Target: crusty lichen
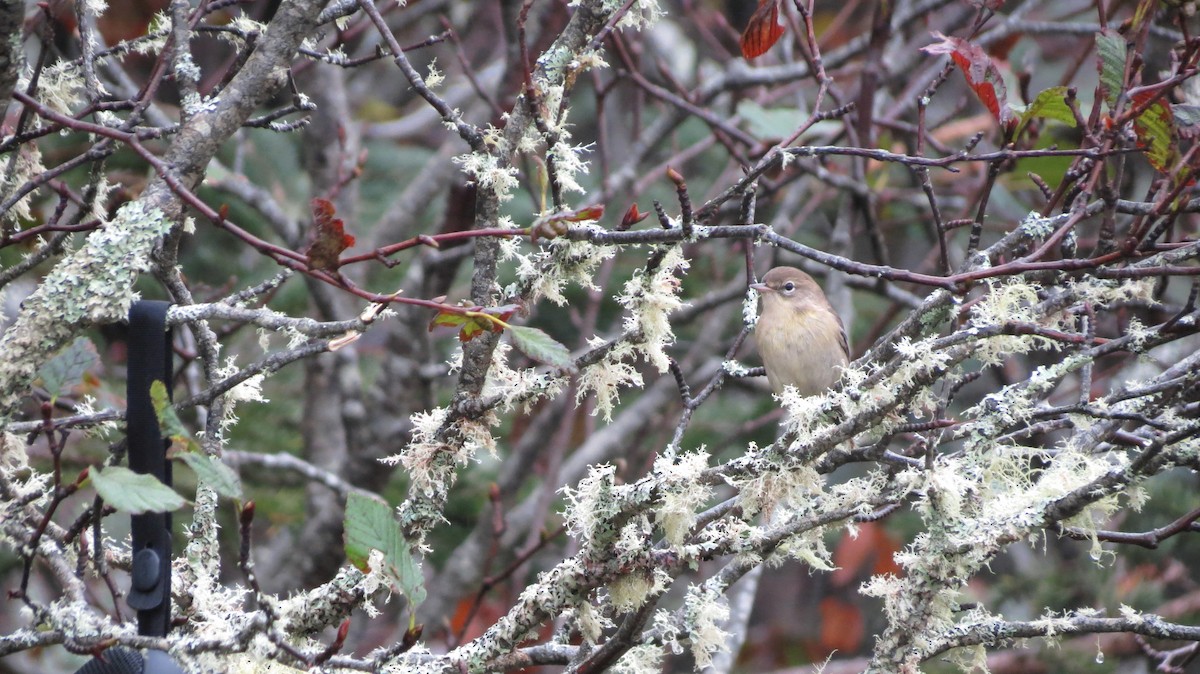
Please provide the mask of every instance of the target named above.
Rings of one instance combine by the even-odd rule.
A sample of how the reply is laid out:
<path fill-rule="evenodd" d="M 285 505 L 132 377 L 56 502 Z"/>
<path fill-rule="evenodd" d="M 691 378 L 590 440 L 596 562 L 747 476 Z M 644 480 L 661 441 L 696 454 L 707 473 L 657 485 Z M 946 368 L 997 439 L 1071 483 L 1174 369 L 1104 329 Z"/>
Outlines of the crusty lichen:
<path fill-rule="evenodd" d="M 136 297 L 133 285 L 138 276 L 151 267 L 151 254 L 160 239 L 171 228 L 171 221 L 162 210 L 146 206 L 140 201 L 133 201 L 122 207 L 112 222 L 104 225 L 87 237 L 82 247 L 54 268 L 24 302 L 22 310 L 0 341 L 0 425 L 6 419 L 32 381 L 42 363 L 60 348 L 84 326 L 122 321 Z"/>

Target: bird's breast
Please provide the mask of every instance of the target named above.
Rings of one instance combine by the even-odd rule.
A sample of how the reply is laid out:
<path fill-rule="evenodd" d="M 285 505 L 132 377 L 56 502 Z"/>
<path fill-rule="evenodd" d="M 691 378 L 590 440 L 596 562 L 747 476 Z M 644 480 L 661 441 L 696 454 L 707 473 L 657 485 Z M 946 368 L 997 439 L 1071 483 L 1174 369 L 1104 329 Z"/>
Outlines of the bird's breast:
<path fill-rule="evenodd" d="M 759 351 L 766 369 L 769 382 L 776 393 L 781 393 L 787 385 L 794 386 L 801 395 L 816 395 L 824 392 L 835 384 L 848 360 L 841 346 L 841 325 L 830 311 L 817 309 L 800 311 L 784 307 L 791 315 L 782 320 L 770 320 L 765 310 L 756 328 Z"/>

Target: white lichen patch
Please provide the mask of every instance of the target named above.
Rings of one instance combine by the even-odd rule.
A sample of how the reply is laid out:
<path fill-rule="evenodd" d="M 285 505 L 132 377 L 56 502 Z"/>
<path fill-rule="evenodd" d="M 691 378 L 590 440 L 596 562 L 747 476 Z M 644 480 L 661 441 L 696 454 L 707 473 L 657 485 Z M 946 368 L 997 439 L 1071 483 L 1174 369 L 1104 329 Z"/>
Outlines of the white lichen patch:
<path fill-rule="evenodd" d="M 643 378 L 632 363 L 634 356 L 634 347 L 627 342 L 618 345 L 608 352 L 603 359 L 581 371 L 578 378 L 576 399 L 577 403 L 582 402 L 590 394 L 596 394 L 596 405 L 592 412 L 593 416 L 599 413 L 606 422 L 612 421 L 612 413 L 619 399 L 619 392 L 621 388 L 629 386 L 639 387 L 643 385 Z M 600 338 L 594 338 L 588 343 L 595 348 L 602 345 L 606 342 Z"/>
<path fill-rule="evenodd" d="M 723 595 L 712 588 L 694 586 L 689 588 L 684 602 L 685 624 L 690 640 L 691 651 L 698 671 L 712 665 L 712 655 L 726 648 L 729 634 L 720 627 L 729 617 L 729 608 Z"/>
<path fill-rule="evenodd" d="M 669 367 L 669 358 L 664 349 L 675 341 L 669 318 L 670 314 L 685 305 L 678 295 L 682 284 L 676 273 L 686 272 L 689 266 L 680 246 L 671 246 L 657 267 L 650 273 L 640 270 L 625 284 L 624 292 L 616 299 L 627 311 L 624 321 L 624 329 L 627 334 L 637 334 L 641 337 L 638 349 L 644 358 L 660 372 L 666 372 Z"/>
<path fill-rule="evenodd" d="M 502 165 L 497 157 L 489 153 L 477 152 L 471 152 L 453 158 L 452 161 L 462 169 L 480 189 L 491 191 L 501 203 L 513 199 L 513 192 L 519 185 L 516 168 L 508 165 Z"/>
<path fill-rule="evenodd" d="M 482 449 L 495 456 L 496 448 L 495 440 L 490 429 L 499 423 L 498 417 L 490 412 L 475 419 L 460 419 L 455 421 L 452 428 L 445 428 L 450 412 L 449 407 L 441 407 L 423 412 L 417 412 L 410 416 L 413 427 L 410 441 L 400 453 L 386 457 L 380 460 L 390 465 L 400 464 L 405 468 L 411 481 L 411 490 L 430 498 L 447 492 L 455 479 L 455 466 L 466 466 Z M 444 434 L 457 434 L 456 442 L 447 442 Z"/>
<path fill-rule="evenodd" d="M 224 414 L 218 425 L 218 432 L 222 438 L 238 421 L 236 409 L 237 405 L 244 402 L 252 402 L 265 403 L 270 401 L 262 395 L 262 385 L 265 380 L 265 374 L 259 373 L 245 379 L 225 393 Z M 226 361 L 225 365 L 216 372 L 218 380 L 223 380 L 238 375 L 242 368 L 236 364 L 236 356 L 231 356 Z"/>
<path fill-rule="evenodd" d="M 591 145 L 572 145 L 564 140 L 560 140 L 547 151 L 547 157 L 553 160 L 555 168 L 555 174 L 561 187 L 565 191 L 583 194 L 587 191 L 577 181 L 577 175 L 588 173 L 588 163 L 583 157 L 584 153 L 590 150 Z"/>
<path fill-rule="evenodd" d="M 617 23 L 617 28 L 630 28 L 641 30 L 649 26 L 667 13 L 661 8 L 658 0 L 638 0 L 630 6 L 627 12 Z M 599 10 L 607 15 L 617 11 L 626 3 L 622 0 L 601 0 Z M 572 0 L 568 5 L 575 6 L 580 4 L 581 0 Z"/>
<path fill-rule="evenodd" d="M 639 644 L 629 649 L 615 664 L 612 669 L 613 674 L 660 674 L 663 670 L 663 662 L 664 653 L 661 647 L 651 644 Z"/>
<path fill-rule="evenodd" d="M 5 156 L 5 163 L 12 162 L 12 169 L 0 189 L 0 196 L 6 201 L 31 179 L 45 172 L 40 151 L 35 144 L 22 144 L 14 156 Z M 19 232 L 21 223 L 32 219 L 31 203 L 34 192 L 30 192 L 22 197 L 0 216 L 4 221 L 16 224 Z"/>
<path fill-rule="evenodd" d="M 620 613 L 630 613 L 644 606 L 651 596 L 656 596 L 665 590 L 671 582 L 671 577 L 664 569 L 656 568 L 652 571 L 637 570 L 617 576 L 609 585 L 609 599 L 613 607 Z"/>
<path fill-rule="evenodd" d="M 40 75 L 37 92 L 37 99 L 52 110 L 67 115 L 72 115 L 74 107 L 82 101 L 81 95 L 84 89 L 83 75 L 80 66 L 75 61 L 56 61 L 43 69 Z"/>
<path fill-rule="evenodd" d="M 663 530 L 665 539 L 674 549 L 680 549 L 696 520 L 697 510 L 705 505 L 710 497 L 711 488 L 699 480 L 708 465 L 709 455 L 703 449 L 680 456 L 676 459 L 662 455 L 655 461 L 654 472 L 659 477 L 660 493 L 660 502 L 655 509 L 656 522 Z"/>
<path fill-rule="evenodd" d="M 541 372 L 536 368 L 527 368 L 513 369 L 508 365 L 513 346 L 507 342 L 498 342 L 492 354 L 492 365 L 488 370 L 483 393 L 485 397 L 498 396 L 502 401 L 501 406 L 503 410 L 510 411 L 518 404 L 527 405 L 539 399 L 559 395 L 564 385 L 564 379 Z M 461 366 L 461 350 L 457 361 Z"/>
<path fill-rule="evenodd" d="M 571 285 L 594 290 L 600 290 L 594 280 L 597 269 L 606 260 L 616 255 L 613 247 L 595 245 L 586 241 L 574 241 L 563 239 L 555 239 L 543 249 L 524 256 L 514 249 L 513 256 L 517 263 L 517 276 L 519 285 L 528 286 L 531 303 L 543 298 L 564 307 L 568 302 L 565 292 Z M 518 291 L 515 286 L 505 289 L 510 296 Z"/>
<path fill-rule="evenodd" d="M 600 549 L 609 544 L 618 534 L 614 527 L 613 519 L 620 509 L 620 504 L 615 495 L 615 468 L 609 464 L 590 466 L 587 476 L 581 480 L 576 488 L 564 487 L 563 493 L 567 502 L 566 510 L 564 514 L 569 531 L 583 546 L 595 549 Z"/>

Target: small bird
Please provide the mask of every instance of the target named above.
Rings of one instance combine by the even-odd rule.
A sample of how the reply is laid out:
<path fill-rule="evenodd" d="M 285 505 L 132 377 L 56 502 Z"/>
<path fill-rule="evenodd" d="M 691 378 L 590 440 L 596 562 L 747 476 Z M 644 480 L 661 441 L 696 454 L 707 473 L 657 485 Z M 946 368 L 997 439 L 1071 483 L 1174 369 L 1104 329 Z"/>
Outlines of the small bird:
<path fill-rule="evenodd" d="M 778 267 L 769 271 L 760 282 L 749 286 L 762 295 L 763 307 L 756 326 L 757 345 L 772 389 L 779 395 L 789 385 L 795 387 L 800 395 L 809 396 L 823 393 L 836 383 L 849 362 L 849 348 L 843 324 L 817 283 L 807 273 L 792 267 Z"/>

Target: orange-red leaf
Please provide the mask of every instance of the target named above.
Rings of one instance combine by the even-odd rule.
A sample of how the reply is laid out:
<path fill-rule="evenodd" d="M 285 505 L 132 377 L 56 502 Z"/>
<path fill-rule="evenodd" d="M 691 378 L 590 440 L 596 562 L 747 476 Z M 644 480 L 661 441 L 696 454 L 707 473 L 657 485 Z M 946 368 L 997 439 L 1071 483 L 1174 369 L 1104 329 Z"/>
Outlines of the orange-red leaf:
<path fill-rule="evenodd" d="M 593 221 L 601 218 L 604 213 L 604 206 L 598 204 L 574 210 L 564 210 L 548 215 L 540 217 L 531 228 L 531 242 L 535 243 L 540 238 L 552 239 L 566 234 L 569 229 L 568 223 Z"/>
<path fill-rule="evenodd" d="M 597 220 L 603 216 L 605 208 L 601 203 L 597 205 L 589 206 L 578 210 L 569 212 L 564 215 L 562 219 L 571 222 L 581 222 Z"/>
<path fill-rule="evenodd" d="M 949 55 L 962 72 L 969 86 L 997 121 L 1004 127 L 1016 123 L 1016 117 L 1007 101 L 1007 91 L 1001 74 L 990 57 L 982 48 L 963 39 L 935 32 L 934 37 L 941 40 L 921 49 L 927 53 Z"/>
<path fill-rule="evenodd" d="M 765 53 L 777 42 L 784 32 L 784 28 L 779 21 L 779 9 L 778 0 L 759 0 L 759 4 L 742 34 L 740 44 L 743 56 L 747 59 L 755 58 Z"/>
<path fill-rule="evenodd" d="M 335 208 L 329 200 L 315 197 L 311 202 L 313 214 L 313 223 L 311 231 L 311 242 L 305 251 L 310 269 L 318 269 L 328 271 L 336 271 L 339 266 L 339 258 L 342 252 L 355 243 L 355 238 L 345 232 L 343 220 L 335 218 Z"/>
<path fill-rule="evenodd" d="M 626 230 L 645 219 L 650 213 L 639 211 L 637 204 L 633 203 L 626 212 L 619 226 L 618 230 Z"/>
<path fill-rule="evenodd" d="M 899 543 L 880 524 L 873 522 L 860 523 L 857 536 L 844 535 L 835 547 L 833 554 L 833 562 L 837 569 L 829 575 L 831 583 L 834 587 L 848 587 L 872 575 L 881 574 L 901 575 L 902 571 L 894 560 L 894 556 L 899 550 Z"/>
<path fill-rule="evenodd" d="M 861 645 L 865 634 L 865 620 L 861 609 L 846 600 L 831 596 L 823 598 L 818 605 L 821 617 L 820 644 L 826 652 L 855 653 Z"/>

